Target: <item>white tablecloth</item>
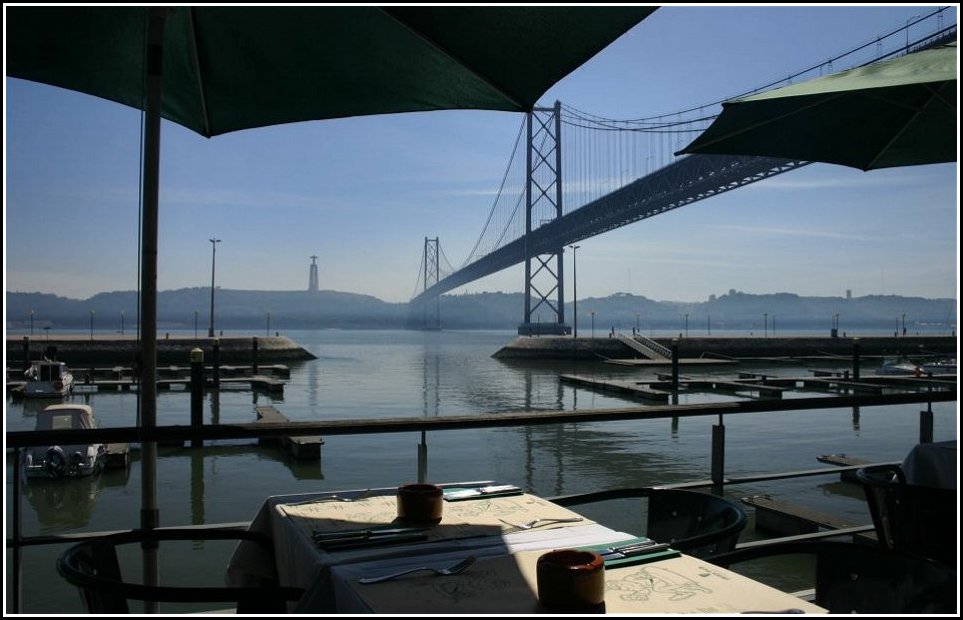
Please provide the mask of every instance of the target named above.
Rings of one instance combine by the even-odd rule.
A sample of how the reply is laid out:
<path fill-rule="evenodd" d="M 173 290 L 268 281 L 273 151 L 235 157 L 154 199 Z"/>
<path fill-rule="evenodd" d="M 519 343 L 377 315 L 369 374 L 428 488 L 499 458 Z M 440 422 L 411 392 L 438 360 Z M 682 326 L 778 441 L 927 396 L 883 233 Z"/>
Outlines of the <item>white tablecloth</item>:
<path fill-rule="evenodd" d="M 591 521 L 553 525 L 509 534 L 492 525 L 494 518 L 510 514 L 521 517 L 524 510 L 554 516 L 578 514 L 528 494 L 508 498 L 446 502 L 443 524 L 456 531 L 458 527 L 485 528 L 483 535 L 329 552 L 318 549 L 310 533 L 317 528 L 328 530 L 339 523 L 346 529 L 374 524 L 377 517 L 384 526 L 392 519 L 383 515 L 389 498 L 375 497 L 366 502 L 309 504 L 306 508 L 320 515 L 312 521 L 297 511 L 306 507 L 293 505 L 313 497 L 309 495 L 268 497 L 252 522 L 251 529 L 269 534 L 274 542 L 274 558 L 266 557 L 250 543 L 241 543 L 227 570 L 227 582 L 234 586 L 257 583 L 260 577 L 277 579 L 281 585 L 305 588 L 305 595 L 288 611 L 305 614 L 404 613 L 395 609 L 372 609 L 369 598 L 378 591 L 359 588 L 394 587 L 398 582 L 368 586 L 357 584 L 358 577 L 425 565 L 444 566 L 472 554 L 479 560 L 467 570 L 478 587 L 508 588 L 519 605 L 518 613 L 527 613 L 537 600 L 532 593 L 534 562 L 542 551 L 559 548 L 583 547 L 637 538 L 634 534 L 615 531 Z M 624 590 L 613 594 L 612 613 L 624 608 L 645 613 L 670 613 L 678 607 L 668 606 L 676 597 L 670 590 L 682 587 L 687 597 L 698 596 L 701 608 L 720 612 L 797 609 L 818 612 L 822 610 L 792 596 L 694 558 L 683 556 L 640 566 L 624 567 L 611 571 L 612 587 Z M 514 566 L 517 559 L 517 569 L 504 573 L 514 575 L 511 583 L 499 577 L 489 581 L 479 580 L 487 566 L 489 575 L 504 564 Z M 437 612 L 448 614 L 473 613 L 471 603 L 461 602 L 461 606 Z M 477 601 L 486 604 L 501 593 L 482 591 Z M 431 577 L 429 583 L 415 579 L 401 584 L 443 584 L 445 578 Z M 669 598 L 650 598 L 657 589 Z M 420 609 L 418 615 L 437 613 L 435 609 Z M 407 596 L 401 596 L 408 606 L 418 605 Z M 513 522 L 531 520 L 531 512 L 524 518 L 514 518 Z M 699 611 L 696 607 L 683 607 L 679 611 Z M 393 497 L 394 489 L 380 491 Z M 390 602 L 400 598 L 388 596 Z"/>

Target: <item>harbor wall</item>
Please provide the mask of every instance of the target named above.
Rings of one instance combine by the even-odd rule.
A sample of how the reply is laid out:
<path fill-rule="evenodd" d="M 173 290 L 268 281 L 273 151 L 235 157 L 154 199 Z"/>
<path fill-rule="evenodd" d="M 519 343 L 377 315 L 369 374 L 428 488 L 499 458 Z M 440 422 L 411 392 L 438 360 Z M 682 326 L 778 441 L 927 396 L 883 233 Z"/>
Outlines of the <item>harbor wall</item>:
<path fill-rule="evenodd" d="M 854 337 L 828 337 L 810 336 L 788 337 L 711 337 L 653 338 L 656 342 L 670 349 L 676 344 L 680 358 L 716 357 L 720 359 L 737 358 L 852 357 L 854 346 L 858 342 L 860 356 L 956 356 L 958 346 L 956 336 Z M 585 337 L 547 336 L 536 337 L 520 336 L 495 353 L 493 357 L 509 359 L 629 359 L 641 356 L 616 338 L 607 337 L 589 338 Z"/>
<path fill-rule="evenodd" d="M 250 337 L 193 338 L 189 337 L 166 337 L 157 339 L 157 364 L 189 364 L 191 349 L 201 348 L 208 363 L 212 360 L 215 340 L 217 341 L 219 362 L 225 364 L 252 363 L 256 341 L 258 362 L 266 364 L 309 360 L 316 359 L 314 355 L 286 336 L 257 336 Z M 12 337 L 6 338 L 6 358 L 8 367 L 20 366 L 24 359 L 25 344 L 29 348 L 28 359 L 40 359 L 45 353 L 72 366 L 88 364 L 117 364 L 129 366 L 135 365 L 139 347 L 136 337 L 118 338 L 71 336 L 52 338 L 31 338 L 26 336 Z"/>

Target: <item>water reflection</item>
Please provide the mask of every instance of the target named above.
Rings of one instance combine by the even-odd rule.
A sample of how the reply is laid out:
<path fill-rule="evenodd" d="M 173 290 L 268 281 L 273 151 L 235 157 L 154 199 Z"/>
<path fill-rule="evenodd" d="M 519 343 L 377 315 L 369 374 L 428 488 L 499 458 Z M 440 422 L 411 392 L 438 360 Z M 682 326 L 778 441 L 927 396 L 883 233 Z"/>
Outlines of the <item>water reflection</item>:
<path fill-rule="evenodd" d="M 37 478 L 29 480 L 23 487 L 24 496 L 35 512 L 41 532 L 49 532 L 82 529 L 89 524 L 100 489 L 100 475 L 73 478 L 47 479 Z"/>

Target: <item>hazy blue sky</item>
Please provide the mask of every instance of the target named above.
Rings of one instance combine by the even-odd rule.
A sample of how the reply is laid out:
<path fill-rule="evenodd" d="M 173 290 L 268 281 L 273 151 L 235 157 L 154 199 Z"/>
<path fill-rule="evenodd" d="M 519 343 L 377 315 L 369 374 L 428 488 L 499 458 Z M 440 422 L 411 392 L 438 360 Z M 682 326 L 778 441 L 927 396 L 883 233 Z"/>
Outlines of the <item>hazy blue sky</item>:
<path fill-rule="evenodd" d="M 217 285 L 232 289 L 306 290 L 311 255 L 319 256 L 320 288 L 369 294 L 388 301 L 407 301 L 414 291 L 425 237 L 438 237 L 446 257 L 460 265 L 480 234 L 512 148 L 522 116 L 503 112 L 448 111 L 329 120 L 243 131 L 206 139 L 165 120 L 162 137 L 158 289 L 210 286 L 211 237 L 217 237 Z M 959 184 L 956 163 L 864 172 L 836 165 L 813 165 L 651 218 L 582 242 L 578 254 L 578 298 L 629 292 L 660 300 L 696 301 L 734 289 L 760 294 L 786 291 L 815 296 L 886 294 L 956 298 L 958 290 Z M 43 292 L 83 299 L 99 292 L 137 289 L 140 112 L 107 101 L 43 85 L 5 78 L 5 290 Z M 935 6 L 674 6 L 664 6 L 543 95 L 546 106 L 557 100 L 585 112 L 618 119 L 646 117 L 710 103 L 760 87 L 887 33 Z M 519 265 L 454 291 L 523 291 L 523 271 Z M 954 7 L 945 25 L 957 22 Z"/>

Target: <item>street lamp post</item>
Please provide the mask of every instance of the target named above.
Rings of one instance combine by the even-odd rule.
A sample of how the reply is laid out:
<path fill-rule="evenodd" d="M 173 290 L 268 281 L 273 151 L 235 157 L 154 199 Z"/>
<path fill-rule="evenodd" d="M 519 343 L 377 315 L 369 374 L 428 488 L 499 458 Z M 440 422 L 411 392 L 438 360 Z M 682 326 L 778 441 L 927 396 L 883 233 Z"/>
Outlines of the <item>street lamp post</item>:
<path fill-rule="evenodd" d="M 30 318 L 30 332 L 31 338 L 34 334 L 34 310 L 30 310 L 29 316 Z"/>
<path fill-rule="evenodd" d="M 594 340 L 595 324 L 595 312 L 593 309 L 591 312 L 591 329 L 592 337 Z"/>
<path fill-rule="evenodd" d="M 94 310 L 90 310 L 90 340 L 93 340 L 93 319 L 95 312 Z"/>
<path fill-rule="evenodd" d="M 198 311 L 194 309 L 194 338 L 197 339 L 198 335 Z"/>
<path fill-rule="evenodd" d="M 124 321 L 125 315 L 125 311 L 122 310 L 120 313 L 121 321 L 121 335 L 123 338 L 125 329 Z"/>
<path fill-rule="evenodd" d="M 220 240 L 212 238 L 208 240 L 212 243 L 212 267 L 211 288 L 210 311 L 210 321 L 208 337 L 213 338 L 215 334 L 214 331 L 214 300 L 215 276 L 216 243 L 220 242 Z"/>
<path fill-rule="evenodd" d="M 902 333 L 904 337 L 906 334 L 905 317 L 905 313 L 903 313 L 902 316 Z"/>
<path fill-rule="evenodd" d="M 768 335 L 768 313 L 764 313 L 764 336 L 767 337 Z"/>
<path fill-rule="evenodd" d="M 577 274 L 576 251 L 580 246 L 578 245 L 570 245 L 568 246 L 573 252 L 573 339 L 577 339 L 577 327 L 578 323 L 577 314 Z"/>
<path fill-rule="evenodd" d="M 711 335 L 711 315 L 707 315 L 707 335 Z"/>
<path fill-rule="evenodd" d="M 270 312 L 268 312 L 266 318 L 266 335 L 270 337 L 270 322 L 271 316 Z"/>
<path fill-rule="evenodd" d="M 686 337 L 688 337 L 688 319 L 689 315 L 687 312 L 684 316 L 684 332 Z"/>

